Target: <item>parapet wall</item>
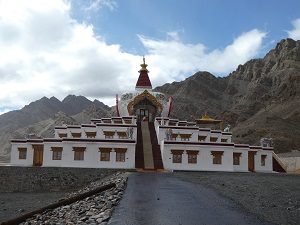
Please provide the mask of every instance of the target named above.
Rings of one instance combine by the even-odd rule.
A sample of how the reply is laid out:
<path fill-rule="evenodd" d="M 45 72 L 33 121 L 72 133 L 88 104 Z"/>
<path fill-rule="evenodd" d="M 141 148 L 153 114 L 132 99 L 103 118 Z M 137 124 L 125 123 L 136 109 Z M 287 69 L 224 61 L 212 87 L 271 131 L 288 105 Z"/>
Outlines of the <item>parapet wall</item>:
<path fill-rule="evenodd" d="M 75 189 L 84 185 L 88 183 L 102 178 L 121 170 L 111 169 L 104 169 L 82 168 L 73 168 L 51 167 L 22 167 L 0 166 L 0 192 L 44 192 L 65 191 L 69 191 Z"/>

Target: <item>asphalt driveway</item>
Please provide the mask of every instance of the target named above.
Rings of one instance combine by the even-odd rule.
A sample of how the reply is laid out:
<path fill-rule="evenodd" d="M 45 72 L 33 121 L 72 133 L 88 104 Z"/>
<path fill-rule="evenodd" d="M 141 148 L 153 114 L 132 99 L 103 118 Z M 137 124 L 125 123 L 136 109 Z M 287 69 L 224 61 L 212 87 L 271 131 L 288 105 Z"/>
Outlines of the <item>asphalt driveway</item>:
<path fill-rule="evenodd" d="M 187 182 L 175 177 L 172 173 L 133 173 L 129 175 L 127 190 L 126 188 L 123 198 L 120 203 L 116 208 L 108 224 L 113 225 L 202 225 L 200 224 L 214 225 L 227 224 L 225 225 L 250 224 L 256 225 L 263 224 L 271 224 L 260 220 L 254 215 L 247 212 L 243 211 L 241 207 L 232 201 L 222 197 L 212 190 L 198 184 Z"/>

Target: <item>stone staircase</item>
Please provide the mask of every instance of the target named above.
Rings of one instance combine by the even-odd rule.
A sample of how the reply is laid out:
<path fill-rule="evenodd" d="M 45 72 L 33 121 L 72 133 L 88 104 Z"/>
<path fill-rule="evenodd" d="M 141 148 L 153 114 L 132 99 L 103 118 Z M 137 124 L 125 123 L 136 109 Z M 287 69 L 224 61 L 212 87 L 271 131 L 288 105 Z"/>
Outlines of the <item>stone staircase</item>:
<path fill-rule="evenodd" d="M 143 141 L 144 160 L 144 169 L 148 169 L 153 170 L 154 168 L 154 164 L 152 148 L 151 138 L 149 129 L 149 125 L 148 121 L 142 121 L 141 124 L 142 135 Z"/>
<path fill-rule="evenodd" d="M 287 171 L 287 167 L 282 161 L 276 154 L 276 153 L 273 152 L 272 154 L 273 166 L 273 171 L 286 173 Z"/>
<path fill-rule="evenodd" d="M 152 170 L 162 170 L 163 168 L 163 164 L 160 149 L 157 138 L 155 129 L 153 121 L 152 123 L 147 121 L 142 121 L 137 123 L 137 141 L 136 145 L 135 164 L 137 169 Z"/>
<path fill-rule="evenodd" d="M 141 126 L 141 122 L 137 122 L 137 139 L 135 155 L 135 167 L 138 168 L 143 169 L 144 167 L 144 159 L 143 146 L 143 142 Z"/>
<path fill-rule="evenodd" d="M 161 155 L 160 145 L 158 143 L 155 127 L 153 122 L 149 122 L 149 127 L 151 139 L 152 148 L 154 164 L 155 169 L 164 169 L 163 164 L 163 163 Z"/>

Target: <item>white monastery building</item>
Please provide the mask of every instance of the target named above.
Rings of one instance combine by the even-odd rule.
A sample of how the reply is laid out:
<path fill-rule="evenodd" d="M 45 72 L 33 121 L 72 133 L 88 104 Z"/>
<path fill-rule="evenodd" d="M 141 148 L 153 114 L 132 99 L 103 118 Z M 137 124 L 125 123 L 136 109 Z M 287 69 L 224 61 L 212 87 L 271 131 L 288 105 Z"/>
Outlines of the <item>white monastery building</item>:
<path fill-rule="evenodd" d="M 110 118 L 92 119 L 90 124 L 74 125 L 66 125 L 55 127 L 55 138 L 33 139 L 17 139 L 11 140 L 11 165 L 24 166 L 66 167 L 101 168 L 142 169 L 147 170 L 163 170 L 172 171 L 176 170 L 195 171 L 205 171 L 274 172 L 284 172 L 284 167 L 268 142 L 264 141 L 261 146 L 250 146 L 246 144 L 236 144 L 232 142 L 232 134 L 229 129 L 217 130 L 201 126 L 222 124 L 222 120 L 215 120 L 206 115 L 194 122 L 180 121 L 176 119 L 169 118 L 172 106 L 172 98 L 166 98 L 164 94 L 152 91 L 152 86 L 148 74 L 147 65 L 144 61 L 139 72 L 139 76 L 134 92 L 122 94 L 120 98 L 116 98 L 116 106 L 117 116 Z"/>

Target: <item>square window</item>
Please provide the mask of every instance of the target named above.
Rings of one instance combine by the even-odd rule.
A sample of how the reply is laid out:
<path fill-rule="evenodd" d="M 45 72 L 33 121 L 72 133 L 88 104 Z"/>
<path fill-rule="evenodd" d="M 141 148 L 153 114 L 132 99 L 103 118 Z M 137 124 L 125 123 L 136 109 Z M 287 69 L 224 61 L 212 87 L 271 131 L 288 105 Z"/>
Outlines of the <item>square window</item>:
<path fill-rule="evenodd" d="M 119 162 L 125 162 L 125 152 L 116 152 L 116 161 Z"/>
<path fill-rule="evenodd" d="M 211 154 L 213 157 L 213 164 L 222 164 L 222 159 L 223 151 L 212 151 Z"/>
<path fill-rule="evenodd" d="M 181 141 L 189 141 L 191 137 L 191 134 L 179 134 L 179 135 L 181 139 Z"/>
<path fill-rule="evenodd" d="M 214 155 L 213 158 L 213 164 L 222 164 L 222 156 L 220 155 Z"/>
<path fill-rule="evenodd" d="M 105 139 L 113 139 L 115 134 L 115 131 L 103 131 L 103 133 L 105 137 Z"/>
<path fill-rule="evenodd" d="M 104 152 L 101 152 L 100 155 L 100 161 L 110 161 L 110 152 L 108 151 Z"/>
<path fill-rule="evenodd" d="M 61 147 L 51 147 L 52 153 L 52 160 L 61 160 L 62 158 L 62 152 L 63 148 Z"/>
<path fill-rule="evenodd" d="M 210 142 L 217 142 L 218 138 L 219 137 L 210 137 Z"/>
<path fill-rule="evenodd" d="M 52 158 L 54 160 L 61 160 L 62 158 L 62 151 L 53 151 Z"/>
<path fill-rule="evenodd" d="M 74 160 L 79 161 L 83 161 L 84 159 L 84 150 L 76 150 L 75 148 L 74 153 Z"/>
<path fill-rule="evenodd" d="M 197 164 L 197 154 L 188 154 L 188 163 L 191 164 Z"/>
<path fill-rule="evenodd" d="M 86 133 L 87 138 L 95 138 L 96 136 L 96 132 L 87 132 L 86 130 L 85 134 Z"/>
<path fill-rule="evenodd" d="M 19 159 L 26 159 L 27 157 L 27 148 L 21 148 L 17 149 L 19 150 Z"/>
<path fill-rule="evenodd" d="M 119 139 L 127 139 L 128 138 L 127 133 L 128 132 L 119 132 L 118 130 L 117 134 Z"/>
<path fill-rule="evenodd" d="M 261 166 L 265 166 L 266 162 L 266 159 L 267 155 L 261 155 Z"/>
<path fill-rule="evenodd" d="M 206 136 L 198 136 L 198 141 L 203 142 L 206 140 Z"/>
<path fill-rule="evenodd" d="M 81 137 L 81 133 L 71 133 L 72 137 L 76 138 L 80 138 Z"/>
<path fill-rule="evenodd" d="M 175 140 L 176 141 L 178 134 L 174 133 L 172 133 L 171 136 L 171 140 Z"/>
<path fill-rule="evenodd" d="M 182 163 L 182 155 L 184 151 L 185 150 L 171 150 L 172 158 L 172 162 L 175 163 Z"/>
<path fill-rule="evenodd" d="M 240 159 L 241 153 L 233 153 L 233 165 L 240 165 Z"/>
<path fill-rule="evenodd" d="M 182 163 L 182 154 L 173 154 L 173 163 Z"/>
<path fill-rule="evenodd" d="M 67 133 L 60 133 L 58 134 L 60 138 L 64 138 L 67 137 Z"/>
<path fill-rule="evenodd" d="M 74 160 L 84 160 L 84 152 L 82 151 L 75 151 L 74 154 Z"/>

